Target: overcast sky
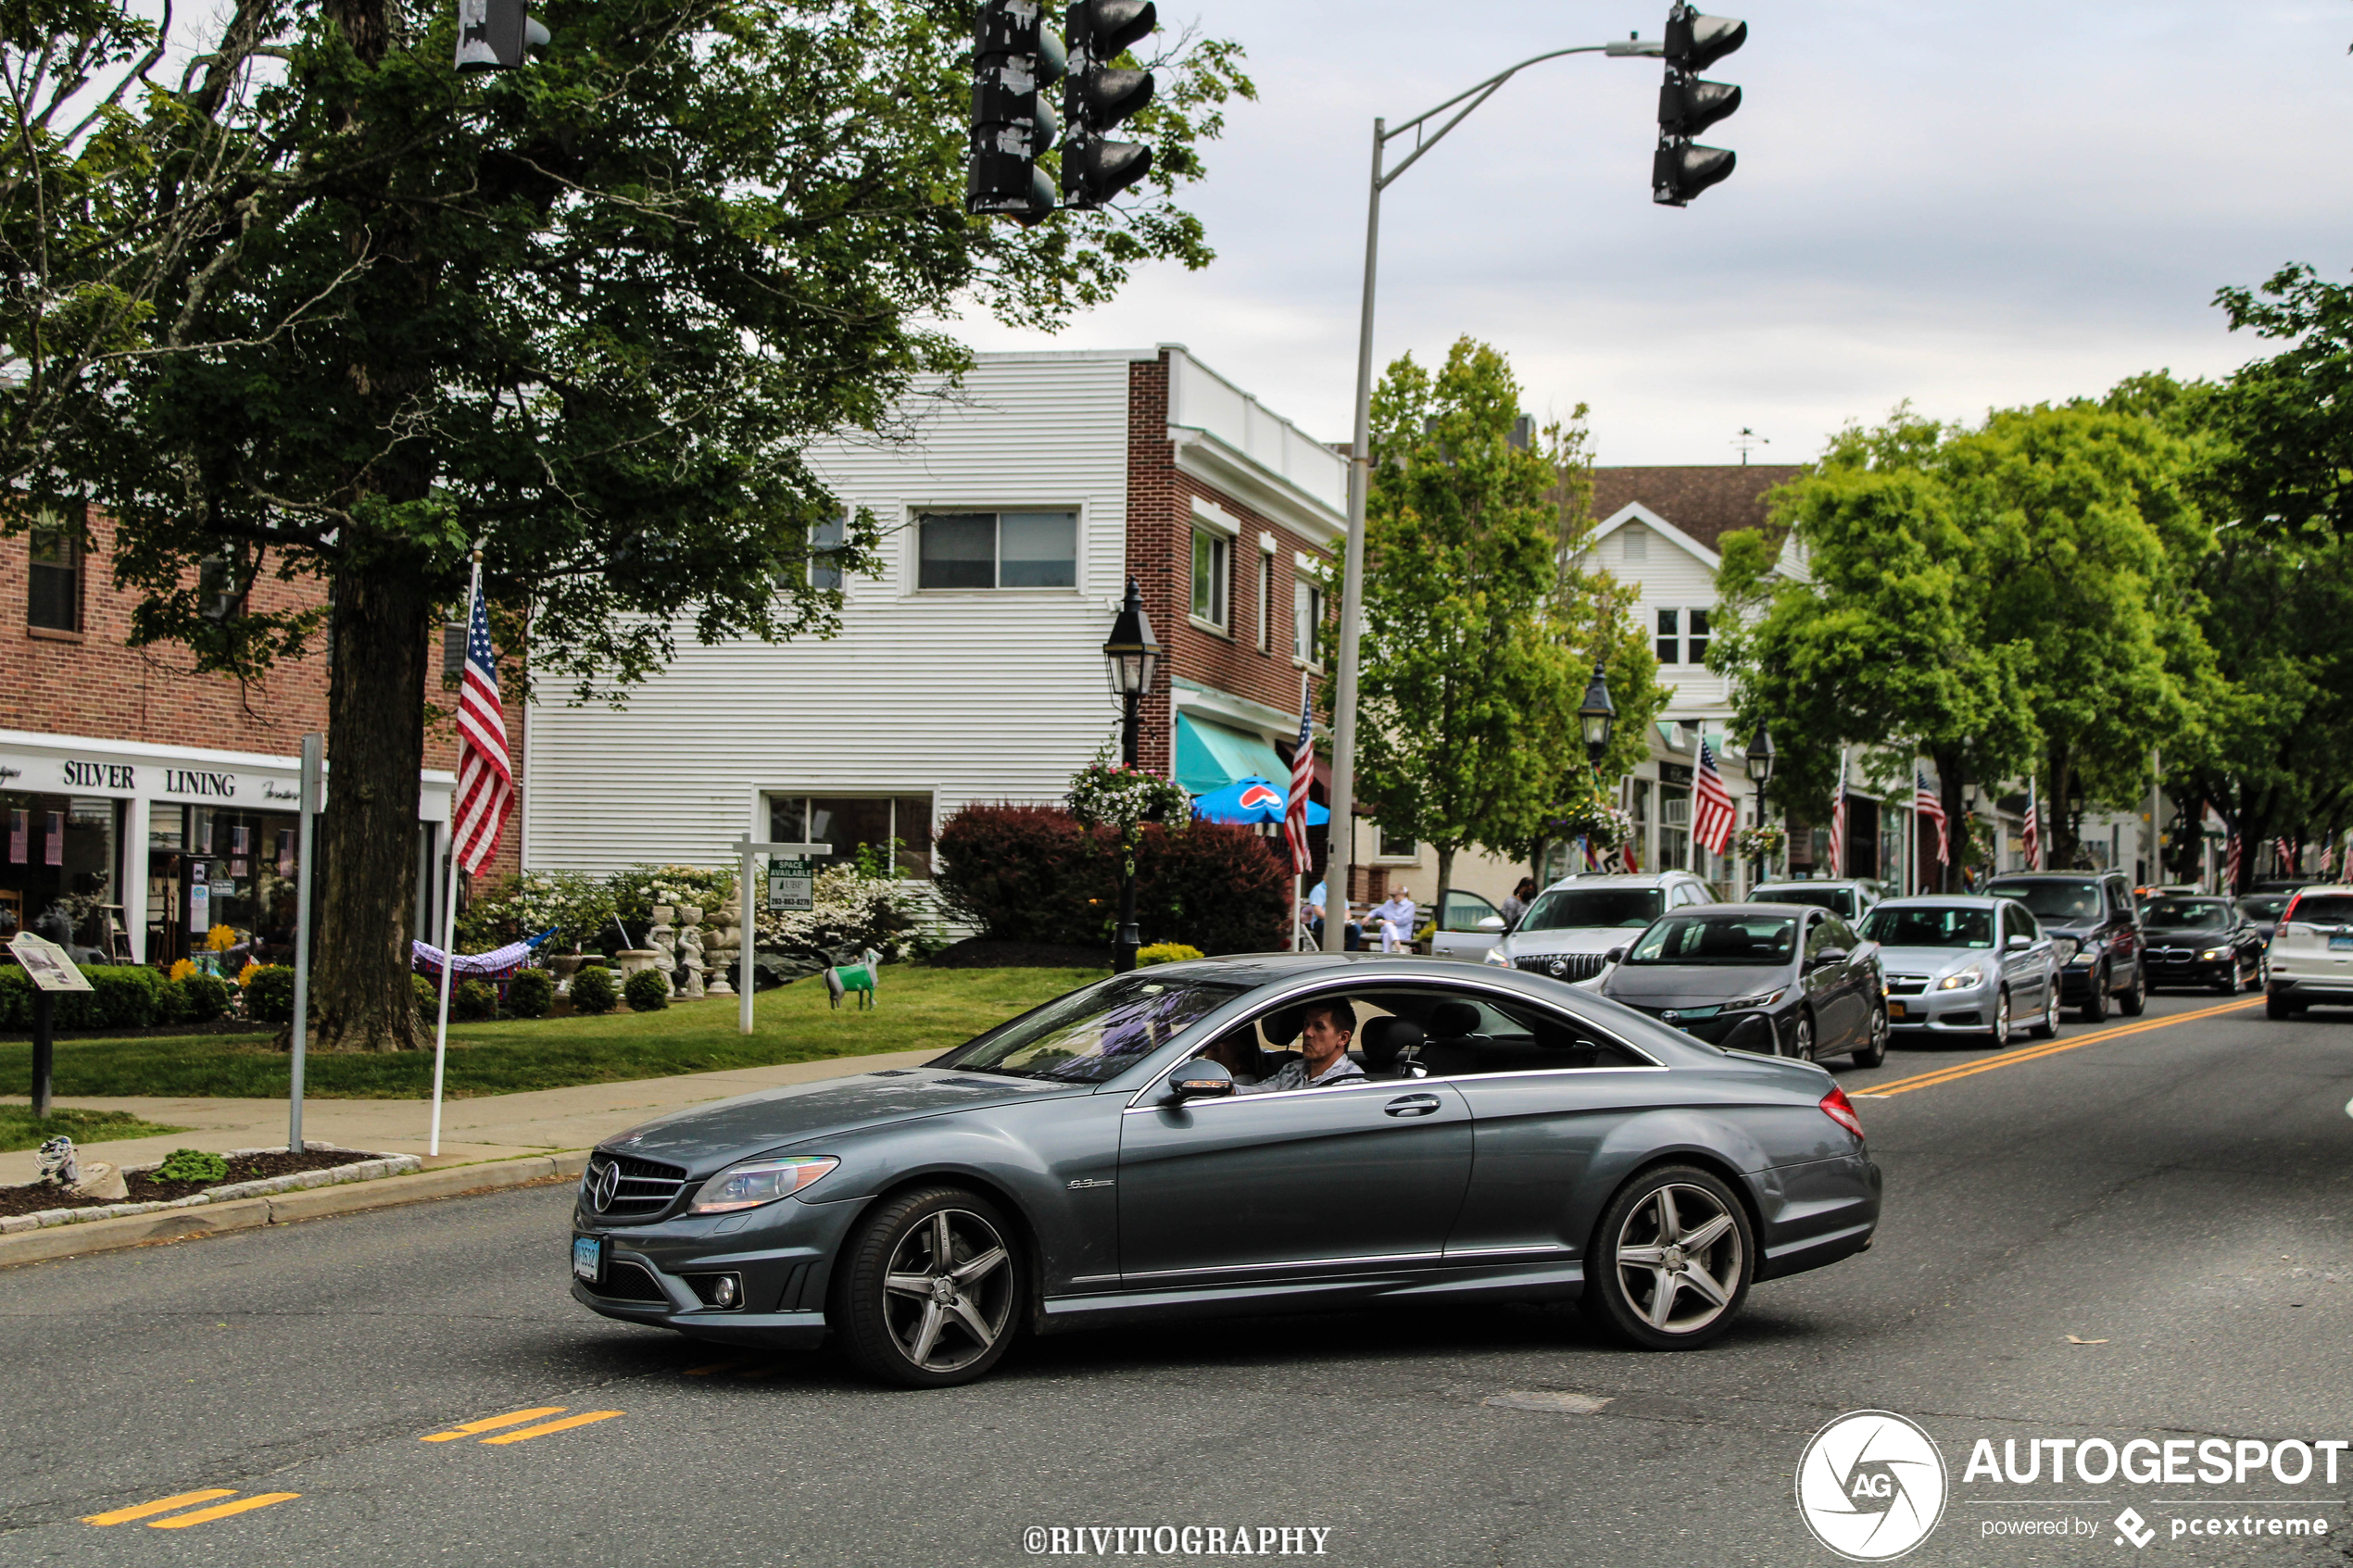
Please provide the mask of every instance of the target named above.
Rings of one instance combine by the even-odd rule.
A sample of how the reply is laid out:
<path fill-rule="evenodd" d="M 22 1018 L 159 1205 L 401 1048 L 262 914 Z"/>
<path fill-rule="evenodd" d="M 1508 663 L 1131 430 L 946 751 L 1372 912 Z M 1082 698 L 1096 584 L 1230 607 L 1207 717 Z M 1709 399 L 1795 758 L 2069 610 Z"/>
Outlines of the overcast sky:
<path fill-rule="evenodd" d="M 2353 265 L 2353 169 L 2345 154 L 2353 122 L 2353 5 L 2344 0 L 1771 0 L 1746 7 L 1750 42 L 1708 74 L 1744 87 L 1745 106 L 1705 138 L 1739 153 L 1737 172 L 1680 211 L 1648 200 L 1658 61 L 1579 56 L 1530 68 L 1386 193 L 1376 362 L 1409 350 L 1428 360 L 1468 332 L 1507 352 L 1540 414 L 1590 402 L 1601 462 L 1729 463 L 1743 425 L 1771 440 L 1753 461 L 1806 461 L 1846 421 L 1876 420 L 1903 398 L 1942 419 L 2099 391 L 2135 370 L 2222 373 L 2259 353 L 2257 340 L 2226 332 L 2212 294 L 2301 259 L 2341 280 Z M 1371 118 L 1407 119 L 1516 60 L 1546 48 L 1661 32 L 1666 0 L 1160 0 L 1164 24 L 1190 18 L 1245 44 L 1261 101 L 1238 107 L 1191 197 L 1220 258 L 1201 273 L 1150 266 L 1115 302 L 1048 338 L 968 317 L 959 329 L 978 347 L 1112 347 L 1176 341 L 1326 441 L 1349 434 Z"/>

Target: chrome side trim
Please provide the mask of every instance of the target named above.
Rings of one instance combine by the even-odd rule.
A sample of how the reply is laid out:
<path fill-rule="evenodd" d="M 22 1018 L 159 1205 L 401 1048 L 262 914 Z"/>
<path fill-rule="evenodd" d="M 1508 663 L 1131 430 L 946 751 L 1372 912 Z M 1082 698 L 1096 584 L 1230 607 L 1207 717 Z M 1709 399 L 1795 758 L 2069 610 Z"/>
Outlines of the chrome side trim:
<path fill-rule="evenodd" d="M 1249 1264 L 1230 1264 L 1125 1274 L 1120 1277 L 1128 1282 L 1172 1279 L 1210 1274 L 1252 1273 L 1283 1270 L 1338 1267 L 1437 1261 L 1444 1255 L 1438 1251 L 1290 1261 Z"/>
<path fill-rule="evenodd" d="M 1198 1106 L 1202 1107 L 1276 1102 L 1290 1098 L 1310 1097 L 1333 1099 L 1350 1092 L 1377 1089 L 1398 1095 L 1418 1093 L 1416 1085 L 1450 1081 L 1433 1078 L 1409 1080 L 1350 1081 L 1333 1085 L 1260 1094 L 1237 1093 L 1231 1096 L 1193 1098 L 1178 1101 L 1159 1100 L 1139 1104 L 1132 1101 L 1122 1114 Z"/>
<path fill-rule="evenodd" d="M 1576 1249 L 1563 1244 L 1552 1244 L 1467 1248 L 1447 1248 L 1442 1255 L 1445 1260 L 1513 1256 L 1574 1256 Z"/>

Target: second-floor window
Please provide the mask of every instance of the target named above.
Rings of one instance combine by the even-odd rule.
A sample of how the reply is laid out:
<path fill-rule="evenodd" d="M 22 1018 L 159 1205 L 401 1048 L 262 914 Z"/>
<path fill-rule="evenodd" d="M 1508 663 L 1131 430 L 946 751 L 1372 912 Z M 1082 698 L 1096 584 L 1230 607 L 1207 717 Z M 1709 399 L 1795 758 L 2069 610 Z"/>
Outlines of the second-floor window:
<path fill-rule="evenodd" d="M 1661 665 L 1704 665 L 1711 636 L 1709 609 L 1702 608 L 1663 608 L 1655 611 L 1655 657 Z"/>
<path fill-rule="evenodd" d="M 812 588 L 821 591 L 839 592 L 845 588 L 845 573 L 837 555 L 846 541 L 846 518 L 837 516 L 812 527 L 809 537 L 809 583 Z"/>
<path fill-rule="evenodd" d="M 1271 625 L 1275 608 L 1274 592 L 1275 568 L 1272 555 L 1262 551 L 1259 558 L 1257 595 L 1257 647 L 1261 653 L 1271 653 L 1273 645 Z"/>
<path fill-rule="evenodd" d="M 1076 587 L 1076 511 L 923 513 L 918 517 L 918 589 L 990 589 Z"/>
<path fill-rule="evenodd" d="M 69 632 L 80 632 L 81 585 L 81 553 L 78 540 L 67 531 L 36 529 L 31 533 L 28 610 L 28 625 L 38 628 Z"/>
<path fill-rule="evenodd" d="M 1321 588 L 1302 579 L 1294 583 L 1293 658 L 1306 664 L 1320 667 L 1321 658 L 1322 630 L 1325 619 L 1325 601 Z"/>
<path fill-rule="evenodd" d="M 1222 628 L 1228 626 L 1231 542 L 1223 535 L 1197 528 L 1192 533 L 1192 554 L 1190 614 L 1196 619 Z"/>

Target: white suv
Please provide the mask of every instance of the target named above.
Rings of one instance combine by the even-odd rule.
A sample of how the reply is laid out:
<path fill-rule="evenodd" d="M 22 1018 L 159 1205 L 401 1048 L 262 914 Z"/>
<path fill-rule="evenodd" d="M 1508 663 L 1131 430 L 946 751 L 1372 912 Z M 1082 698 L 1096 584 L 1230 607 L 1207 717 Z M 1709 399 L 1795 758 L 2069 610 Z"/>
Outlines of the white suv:
<path fill-rule="evenodd" d="M 1484 956 L 1486 964 L 1544 974 L 1573 983 L 1592 980 L 1605 970 L 1607 951 L 1627 947 L 1659 916 L 1685 907 L 1718 902 L 1705 882 L 1687 872 L 1672 871 L 1649 875 L 1593 874 L 1573 876 L 1552 885 L 1536 898 L 1516 927 Z"/>
<path fill-rule="evenodd" d="M 2268 947 L 2266 968 L 2267 1013 L 2272 1019 L 2289 1018 L 2313 1004 L 2353 1005 L 2353 886 L 2323 885 L 2299 888 L 2282 912 Z"/>

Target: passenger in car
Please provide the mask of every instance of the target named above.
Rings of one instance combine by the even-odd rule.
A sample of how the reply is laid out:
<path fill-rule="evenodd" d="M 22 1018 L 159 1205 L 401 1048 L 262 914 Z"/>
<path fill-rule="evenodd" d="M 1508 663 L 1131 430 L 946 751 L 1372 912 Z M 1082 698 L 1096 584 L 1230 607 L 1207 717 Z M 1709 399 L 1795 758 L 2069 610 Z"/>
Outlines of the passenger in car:
<path fill-rule="evenodd" d="M 1354 1006 L 1343 999 L 1312 1002 L 1304 1010 L 1301 1039 L 1302 1055 L 1270 1075 L 1255 1083 L 1237 1083 L 1237 1094 L 1264 1094 L 1366 1080 L 1364 1069 L 1346 1053 L 1356 1029 Z"/>

